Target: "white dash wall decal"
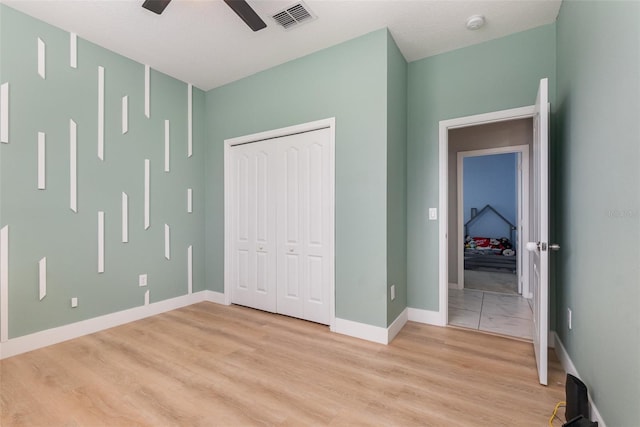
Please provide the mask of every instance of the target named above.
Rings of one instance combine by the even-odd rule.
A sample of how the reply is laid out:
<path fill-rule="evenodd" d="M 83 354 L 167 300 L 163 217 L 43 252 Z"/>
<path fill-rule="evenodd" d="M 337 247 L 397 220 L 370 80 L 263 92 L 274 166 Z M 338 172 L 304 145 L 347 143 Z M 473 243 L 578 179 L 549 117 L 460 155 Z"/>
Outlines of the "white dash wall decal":
<path fill-rule="evenodd" d="M 47 261 L 45 256 L 39 262 L 39 301 L 43 300 L 46 295 L 47 291 L 47 281 L 46 283 L 47 275 Z"/>
<path fill-rule="evenodd" d="M 122 242 L 127 244 L 128 240 L 128 195 L 124 192 L 122 192 Z"/>
<path fill-rule="evenodd" d="M 38 61 L 37 63 L 38 73 L 42 79 L 46 79 L 45 57 L 46 53 L 46 49 L 44 41 L 38 37 L 37 42 Z"/>
<path fill-rule="evenodd" d="M 193 199 L 192 194 L 192 188 L 188 188 L 187 191 L 187 213 L 192 213 L 193 211 L 193 205 L 192 203 Z"/>
<path fill-rule="evenodd" d="M 192 113 L 192 102 L 193 88 L 192 84 L 188 84 L 188 99 L 187 103 L 188 109 L 188 116 L 187 121 L 188 119 L 187 128 L 188 132 L 187 151 L 187 157 L 191 157 L 193 153 L 192 146 L 192 123 L 193 125 L 192 118 L 193 120 Z"/>
<path fill-rule="evenodd" d="M 77 126 L 75 120 L 69 119 L 69 126 L 69 180 L 70 208 L 73 212 L 77 212 Z"/>
<path fill-rule="evenodd" d="M 165 224 L 165 258 L 170 261 L 170 229 L 169 225 Z"/>
<path fill-rule="evenodd" d="M 126 134 L 128 131 L 128 96 L 123 96 L 122 99 L 122 134 Z"/>
<path fill-rule="evenodd" d="M 0 229 L 0 342 L 4 342 L 8 340 L 8 320 L 9 318 L 8 311 L 9 303 L 8 305 L 9 267 L 8 261 L 9 255 L 8 251 L 9 245 L 9 226 L 7 225 Z"/>
<path fill-rule="evenodd" d="M 104 257 L 105 253 L 104 230 L 104 212 L 99 210 L 98 215 L 98 273 L 104 273 L 104 261 L 105 261 Z"/>
<path fill-rule="evenodd" d="M 169 173 L 170 169 L 170 125 L 169 120 L 164 120 L 164 156 L 165 160 L 164 165 L 164 171 Z"/>
<path fill-rule="evenodd" d="M 37 158 L 37 175 L 38 189 L 46 189 L 46 173 L 45 169 L 46 149 L 46 137 L 44 132 L 38 132 Z"/>
<path fill-rule="evenodd" d="M 188 290 L 188 294 L 192 294 L 193 290 L 193 256 L 192 245 L 189 245 L 187 251 L 187 278 Z"/>
<path fill-rule="evenodd" d="M 144 102 L 145 116 L 150 119 L 150 69 L 149 65 L 145 65 L 144 86 Z"/>
<path fill-rule="evenodd" d="M 145 158 L 144 167 L 144 228 L 148 229 L 150 225 L 150 160 Z"/>
<path fill-rule="evenodd" d="M 5 143 L 9 143 L 9 83 L 5 81 L 0 87 L 0 142 Z"/>
<path fill-rule="evenodd" d="M 104 67 L 100 66 L 98 68 L 98 157 L 100 160 L 104 160 L 104 92 L 105 88 L 104 75 Z"/>
<path fill-rule="evenodd" d="M 70 67 L 73 68 L 77 68 L 77 34 L 75 33 L 70 33 L 70 37 L 69 39 L 70 43 L 69 48 L 70 46 Z"/>

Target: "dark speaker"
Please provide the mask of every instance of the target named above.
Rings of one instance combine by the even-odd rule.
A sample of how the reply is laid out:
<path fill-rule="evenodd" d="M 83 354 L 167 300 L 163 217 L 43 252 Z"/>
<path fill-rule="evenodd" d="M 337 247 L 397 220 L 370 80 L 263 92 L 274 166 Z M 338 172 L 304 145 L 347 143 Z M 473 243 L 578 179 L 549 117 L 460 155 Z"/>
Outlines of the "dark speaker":
<path fill-rule="evenodd" d="M 566 410 L 565 414 L 567 420 L 572 420 L 577 417 L 582 416 L 587 419 L 589 419 L 589 406 L 586 385 L 580 380 L 571 374 L 567 374 L 566 381 Z"/>

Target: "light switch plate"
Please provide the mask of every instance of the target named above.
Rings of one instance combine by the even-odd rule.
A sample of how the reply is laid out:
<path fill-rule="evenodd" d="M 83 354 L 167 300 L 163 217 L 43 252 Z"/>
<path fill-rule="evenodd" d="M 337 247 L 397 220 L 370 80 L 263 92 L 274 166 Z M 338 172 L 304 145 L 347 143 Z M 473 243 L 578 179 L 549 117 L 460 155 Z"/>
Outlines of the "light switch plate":
<path fill-rule="evenodd" d="M 429 220 L 437 220 L 437 208 L 429 208 Z"/>
<path fill-rule="evenodd" d="M 142 287 L 147 286 L 147 274 L 140 274 L 139 277 L 139 286 Z"/>
<path fill-rule="evenodd" d="M 76 308 L 78 305 L 78 299 L 77 297 L 73 297 L 72 299 L 71 297 L 71 306 L 72 308 Z"/>

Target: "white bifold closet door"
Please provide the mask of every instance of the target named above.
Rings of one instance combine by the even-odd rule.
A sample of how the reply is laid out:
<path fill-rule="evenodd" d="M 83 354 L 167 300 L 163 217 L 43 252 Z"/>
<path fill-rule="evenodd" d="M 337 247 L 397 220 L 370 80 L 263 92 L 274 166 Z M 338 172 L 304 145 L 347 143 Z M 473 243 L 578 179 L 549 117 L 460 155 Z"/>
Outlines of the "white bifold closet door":
<path fill-rule="evenodd" d="M 333 242 L 333 200 L 330 172 L 330 129 L 313 131 L 232 147 L 233 208 L 231 298 L 234 303 L 326 324 L 330 324 L 330 309 Z"/>

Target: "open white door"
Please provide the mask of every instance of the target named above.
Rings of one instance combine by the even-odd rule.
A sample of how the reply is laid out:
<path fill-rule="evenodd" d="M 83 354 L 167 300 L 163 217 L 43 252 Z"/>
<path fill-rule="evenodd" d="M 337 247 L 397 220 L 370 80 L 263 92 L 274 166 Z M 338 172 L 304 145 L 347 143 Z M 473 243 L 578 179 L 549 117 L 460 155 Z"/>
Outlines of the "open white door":
<path fill-rule="evenodd" d="M 549 194 L 548 173 L 549 143 L 548 139 L 549 127 L 548 79 L 541 79 L 535 106 L 535 114 L 533 118 L 533 196 L 530 239 L 533 241 L 527 243 L 527 248 L 530 252 L 531 266 L 529 270 L 529 281 L 533 294 L 533 335 L 534 347 L 540 383 L 547 386 L 548 343 L 549 293 Z"/>

